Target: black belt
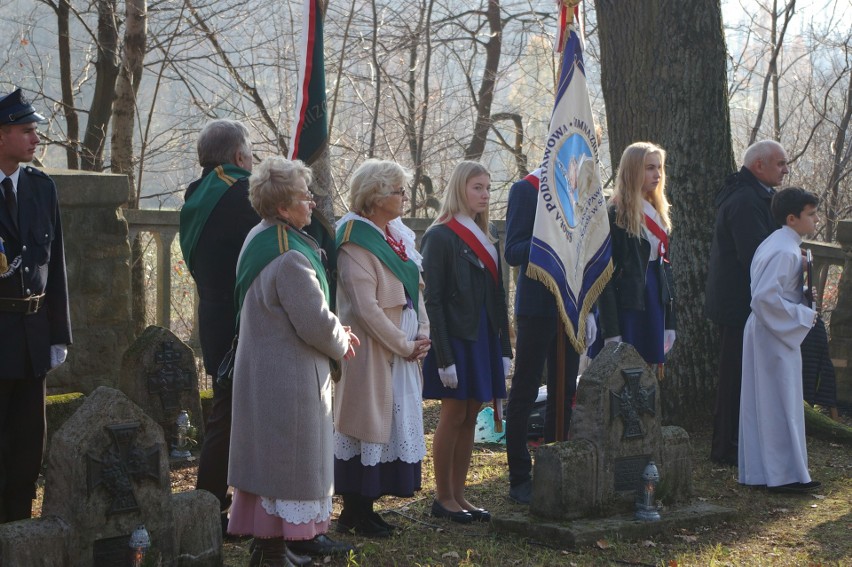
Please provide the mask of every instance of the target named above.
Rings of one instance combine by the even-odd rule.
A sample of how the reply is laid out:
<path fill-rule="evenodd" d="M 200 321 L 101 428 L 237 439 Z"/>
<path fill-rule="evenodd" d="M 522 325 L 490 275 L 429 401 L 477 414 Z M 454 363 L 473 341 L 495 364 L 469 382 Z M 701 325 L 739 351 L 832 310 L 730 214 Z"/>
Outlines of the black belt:
<path fill-rule="evenodd" d="M 43 293 L 39 295 L 34 295 L 24 298 L 0 298 L 0 311 L 7 312 L 23 313 L 28 315 L 35 314 L 40 309 L 44 302 L 45 294 Z"/>

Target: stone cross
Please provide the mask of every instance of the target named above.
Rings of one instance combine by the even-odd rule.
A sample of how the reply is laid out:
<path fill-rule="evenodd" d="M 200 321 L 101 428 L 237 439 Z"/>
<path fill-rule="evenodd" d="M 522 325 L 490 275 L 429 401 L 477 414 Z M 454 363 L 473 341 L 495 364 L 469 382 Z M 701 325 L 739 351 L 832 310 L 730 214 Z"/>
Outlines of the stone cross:
<path fill-rule="evenodd" d="M 203 436 L 203 419 L 198 386 L 196 360 L 192 349 L 169 330 L 161 327 L 149 326 L 125 353 L 122 362 L 121 374 L 118 379 L 118 388 L 162 427 L 170 444 L 175 443 L 177 434 L 176 422 L 181 410 L 186 410 L 193 424 Z"/>
<path fill-rule="evenodd" d="M 163 409 L 167 414 L 180 409 L 179 393 L 192 390 L 192 377 L 181 369 L 180 365 L 182 353 L 174 350 L 174 341 L 166 340 L 161 343 L 159 352 L 155 352 L 154 359 L 155 368 L 148 375 L 148 394 L 158 394 L 161 401 Z"/>
<path fill-rule="evenodd" d="M 610 390 L 610 422 L 621 416 L 624 428 L 623 437 L 625 439 L 644 436 L 640 416 L 643 413 L 655 416 L 655 402 L 656 386 L 652 385 L 645 388 L 641 387 L 640 382 L 643 372 L 643 368 L 633 368 L 621 370 L 625 383 L 619 393 Z"/>
<path fill-rule="evenodd" d="M 153 445 L 143 449 L 135 443 L 140 422 L 108 425 L 104 427 L 113 442 L 101 452 L 100 456 L 87 454 L 87 486 L 89 495 L 100 486 L 104 486 L 111 496 L 111 502 L 107 511 L 107 515 L 137 510 L 139 506 L 133 490 L 133 484 L 144 479 L 153 479 L 156 484 L 160 485 L 159 468 L 159 446 Z"/>

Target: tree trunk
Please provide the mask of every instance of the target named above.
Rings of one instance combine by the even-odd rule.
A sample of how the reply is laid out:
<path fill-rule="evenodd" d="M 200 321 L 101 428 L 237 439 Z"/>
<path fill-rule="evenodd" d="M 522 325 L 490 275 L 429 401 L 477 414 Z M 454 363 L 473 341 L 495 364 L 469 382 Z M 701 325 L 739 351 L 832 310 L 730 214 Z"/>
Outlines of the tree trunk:
<path fill-rule="evenodd" d="M 118 28 L 115 0 L 98 0 L 98 35 L 95 90 L 92 99 L 82 150 L 82 170 L 99 171 L 103 168 L 103 159 L 107 127 L 110 121 L 114 96 L 116 79 L 119 71 L 118 58 Z"/>
<path fill-rule="evenodd" d="M 491 111 L 497 74 L 499 67 L 502 48 L 502 26 L 500 2 L 496 0 L 489 0 L 486 14 L 489 24 L 490 37 L 485 47 L 486 54 L 485 67 L 476 102 L 477 117 L 472 138 L 465 152 L 465 159 L 474 160 L 479 160 L 484 152 L 488 133 L 492 125 Z"/>
<path fill-rule="evenodd" d="M 59 0 L 56 8 L 57 20 L 57 32 L 60 75 L 60 84 L 62 96 L 62 108 L 66 123 L 67 134 L 66 157 L 68 169 L 74 170 L 79 169 L 79 157 L 78 153 L 79 135 L 79 119 L 74 104 L 71 70 L 71 55 L 69 17 L 70 13 L 70 0 Z"/>
<path fill-rule="evenodd" d="M 735 167 L 731 142 L 726 77 L 726 51 L 719 0 L 693 0 L 686 9 L 680 0 L 647 0 L 643 2 L 625 2 L 618 0 L 596 0 L 600 42 L 603 93 L 605 97 L 612 163 L 617 164 L 625 147 L 635 141 L 646 140 L 659 144 L 667 150 L 667 192 L 673 205 L 672 261 L 676 285 L 677 340 L 666 368 L 666 378 L 662 385 L 663 408 L 666 419 L 680 419 L 710 409 L 715 391 L 719 345 L 716 330 L 704 316 L 704 288 L 715 214 L 713 198 L 724 179 Z"/>
<path fill-rule="evenodd" d="M 147 18 L 146 13 L 146 0 L 126 0 L 126 18 L 124 42 L 124 55 L 117 82 L 112 118 L 113 122 L 111 145 L 111 172 L 127 175 L 132 189 L 129 206 L 133 208 L 139 208 L 135 188 L 133 162 L 133 135 L 135 131 L 136 95 L 141 76 L 146 48 Z"/>

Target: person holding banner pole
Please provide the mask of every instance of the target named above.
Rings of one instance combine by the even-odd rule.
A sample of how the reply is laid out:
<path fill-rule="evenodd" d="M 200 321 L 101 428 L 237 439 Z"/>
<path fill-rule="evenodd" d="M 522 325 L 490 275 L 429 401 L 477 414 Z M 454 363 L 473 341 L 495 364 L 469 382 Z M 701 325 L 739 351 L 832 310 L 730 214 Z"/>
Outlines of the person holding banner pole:
<path fill-rule="evenodd" d="M 606 342 L 625 342 L 631 344 L 649 365 L 656 365 L 661 379 L 665 357 L 675 342 L 674 285 L 672 271 L 669 259 L 670 206 L 665 194 L 665 150 L 649 142 L 638 142 L 627 146 L 622 155 L 608 212 L 611 232 L 614 274 L 599 299 L 601 332 Z"/>
<path fill-rule="evenodd" d="M 532 462 L 527 446 L 528 420 L 536 400 L 545 364 L 547 368 L 547 389 L 549 393 L 546 404 L 544 442 L 554 442 L 557 437 L 557 402 L 564 406 L 563 438 L 567 433 L 571 415 L 580 357 L 567 340 L 562 342 L 565 359 L 563 374 L 564 394 L 560 403 L 556 393 L 559 378 L 557 370 L 558 336 L 563 330 L 554 296 L 543 283 L 529 277 L 527 271 L 539 192 L 540 170 L 536 170 L 511 186 L 507 207 L 505 260 L 509 265 L 519 267 L 515 296 L 515 311 L 516 337 L 515 366 L 506 414 L 507 457 L 510 481 L 509 498 L 518 503 L 528 504 L 532 496 Z M 594 318 L 590 313 L 586 323 L 586 339 L 589 344 L 596 333 Z"/>
<path fill-rule="evenodd" d="M 433 443 L 436 495 L 431 515 L 462 523 L 491 520 L 489 511 L 472 506 L 463 493 L 470 464 L 477 418 L 482 404 L 494 400 L 496 421 L 502 429 L 502 402 L 506 395 L 505 377 L 508 373 L 512 353 L 509 335 L 506 297 L 502 281 L 502 268 L 494 236 L 489 233 L 490 172 L 478 162 L 462 161 L 453 171 L 448 182 L 439 216 L 422 237 L 422 251 L 424 258 L 425 301 L 430 324 L 433 347 L 424 362 L 424 399 L 441 399 L 441 411 Z"/>

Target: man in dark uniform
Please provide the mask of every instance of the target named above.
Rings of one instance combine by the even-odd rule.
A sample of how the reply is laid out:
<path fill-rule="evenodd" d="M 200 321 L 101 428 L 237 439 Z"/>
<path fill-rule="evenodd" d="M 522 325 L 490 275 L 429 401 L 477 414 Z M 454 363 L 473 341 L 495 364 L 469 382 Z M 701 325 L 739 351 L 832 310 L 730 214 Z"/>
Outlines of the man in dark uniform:
<path fill-rule="evenodd" d="M 44 120 L 18 90 L 0 98 L 0 169 L 3 199 L 0 205 L 0 522 L 7 522 L 31 517 L 32 500 L 36 497 L 36 483 L 41 465 L 45 439 L 45 377 L 49 370 L 64 362 L 71 339 L 64 247 L 56 187 L 46 174 L 29 166 L 21 167 L 21 162 L 31 162 L 39 142 L 36 123 Z"/>
<path fill-rule="evenodd" d="M 251 144 L 247 128 L 239 122 L 224 119 L 211 121 L 200 132 L 197 147 L 199 163 L 203 169 L 201 177 L 188 186 L 180 219 L 180 243 L 186 264 L 196 283 L 200 300 L 198 311 L 200 340 L 206 373 L 215 377 L 219 364 L 230 348 L 235 332 L 236 315 L 234 297 L 237 259 L 246 235 L 261 219 L 251 206 L 248 197 L 248 180 L 252 167 Z M 197 488 L 209 491 L 219 499 L 222 512 L 223 532 L 227 524 L 226 512 L 230 505 L 227 480 L 231 423 L 231 391 L 213 381 L 214 394 L 212 411 L 207 422 L 198 467 Z"/>
<path fill-rule="evenodd" d="M 544 435 L 545 442 L 556 441 L 557 373 L 557 333 L 562 331 L 554 296 L 544 284 L 526 276 L 538 200 L 540 169 L 512 185 L 509 196 L 506 223 L 506 242 L 504 256 L 508 265 L 520 267 L 515 296 L 515 320 L 517 335 L 515 355 L 515 367 L 506 414 L 506 436 L 510 486 L 509 497 L 516 502 L 529 505 L 532 494 L 532 460 L 527 446 L 528 420 L 537 398 L 545 363 L 547 367 L 547 398 Z M 565 339 L 565 365 L 563 378 L 565 383 L 563 438 L 567 438 L 580 359 L 578 354 Z M 591 315 L 587 320 L 587 342 L 595 334 L 594 319 Z"/>
<path fill-rule="evenodd" d="M 781 144 L 771 140 L 758 141 L 746 149 L 741 170 L 729 176 L 715 198 L 717 210 L 709 263 L 705 309 L 706 315 L 718 325 L 720 338 L 719 373 L 714 415 L 714 428 L 710 456 L 713 461 L 722 464 L 736 466 L 738 457 L 739 418 L 744 326 L 750 313 L 750 266 L 756 249 L 778 226 L 769 209 L 775 186 L 780 186 L 788 170 L 786 153 Z"/>

